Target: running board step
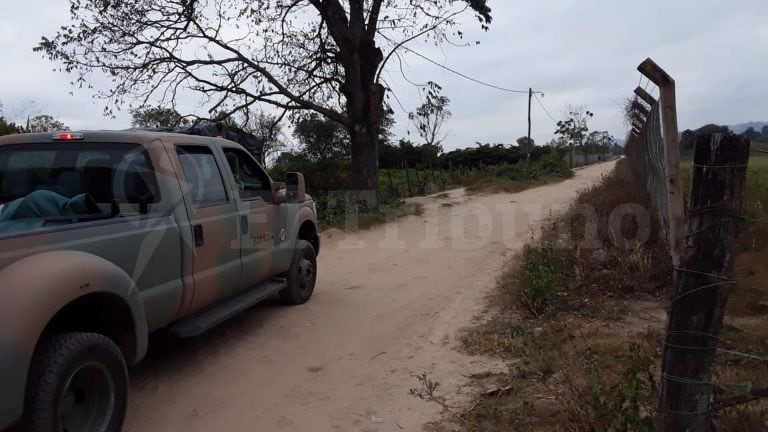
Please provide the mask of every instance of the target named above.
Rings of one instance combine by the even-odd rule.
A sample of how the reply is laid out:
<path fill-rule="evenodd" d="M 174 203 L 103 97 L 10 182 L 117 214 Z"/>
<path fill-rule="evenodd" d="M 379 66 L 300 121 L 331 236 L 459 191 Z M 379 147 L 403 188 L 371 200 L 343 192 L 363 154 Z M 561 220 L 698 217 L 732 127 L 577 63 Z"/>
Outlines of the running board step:
<path fill-rule="evenodd" d="M 187 338 L 197 336 L 218 325 L 232 317 L 248 309 L 266 299 L 281 290 L 287 287 L 287 281 L 284 279 L 275 279 L 258 285 L 246 293 L 234 298 L 227 300 L 193 316 L 182 320 L 171 326 L 169 330 L 169 334 L 174 337 Z"/>

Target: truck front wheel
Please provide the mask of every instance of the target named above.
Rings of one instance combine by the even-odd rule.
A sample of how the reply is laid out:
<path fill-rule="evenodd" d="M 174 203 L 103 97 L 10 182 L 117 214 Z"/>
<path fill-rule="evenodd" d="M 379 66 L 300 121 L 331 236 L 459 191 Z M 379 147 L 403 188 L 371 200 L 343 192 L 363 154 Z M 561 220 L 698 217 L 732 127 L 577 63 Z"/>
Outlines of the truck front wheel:
<path fill-rule="evenodd" d="M 128 378 L 125 361 L 120 350 L 113 341 L 103 335 L 92 333 L 65 333 L 45 336 L 34 353 L 28 380 L 23 423 L 24 430 L 28 432 L 94 432 L 99 431 L 116 432 L 121 430 L 126 412 Z"/>
<path fill-rule="evenodd" d="M 308 241 L 302 240 L 297 240 L 296 248 L 293 255 L 290 269 L 286 275 L 287 283 L 287 287 L 279 292 L 281 300 L 284 304 L 297 305 L 306 303 L 311 297 L 314 291 L 317 274 L 317 269 L 316 254 L 313 246 Z"/>

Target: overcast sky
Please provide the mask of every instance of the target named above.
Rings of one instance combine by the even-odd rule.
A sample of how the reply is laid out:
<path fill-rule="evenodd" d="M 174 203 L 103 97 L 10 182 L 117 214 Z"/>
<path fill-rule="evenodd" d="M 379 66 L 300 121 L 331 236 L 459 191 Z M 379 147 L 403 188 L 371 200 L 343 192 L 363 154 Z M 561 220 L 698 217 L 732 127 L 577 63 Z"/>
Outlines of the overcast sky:
<path fill-rule="evenodd" d="M 530 86 L 547 94 L 541 101 L 557 120 L 567 104 L 586 106 L 596 114 L 590 125 L 592 129 L 607 130 L 619 138 L 626 133 L 618 106 L 639 83 L 638 63 L 650 56 L 677 80 L 680 129 L 697 127 L 707 123 L 731 124 L 768 119 L 768 0 L 650 0 L 642 1 L 592 0 L 489 0 L 494 20 L 489 32 L 482 32 L 474 19 L 468 16 L 464 29 L 468 40 L 481 40 L 481 45 L 462 48 L 450 46 L 440 50 L 415 44 L 412 48 L 445 65 L 477 79 L 506 88 L 525 90 Z M 5 1 L 0 19 L 0 52 L 4 61 L 0 71 L 0 96 L 6 117 L 49 112 L 75 129 L 117 129 L 129 127 L 129 115 L 119 112 L 115 120 L 102 116 L 103 102 L 92 99 L 92 90 L 75 90 L 71 96 L 70 76 L 52 71 L 55 65 L 32 51 L 42 35 L 51 35 L 69 19 L 68 2 L 63 0 Z M 448 149 L 470 146 L 476 141 L 511 143 L 526 133 L 527 95 L 498 91 L 461 78 L 413 55 L 406 55 L 405 75 L 413 82 L 435 81 L 443 86 L 444 95 L 450 97 L 453 117 L 446 127 L 450 134 L 444 145 Z M 401 103 L 393 102 L 398 122 L 396 135 L 404 138 L 409 128 L 405 111 L 414 109 L 419 103 L 418 93 L 400 74 L 399 68 L 392 67 L 389 79 Z M 554 123 L 534 100 L 533 109 L 533 138 L 540 144 L 553 137 Z M 106 85 L 97 79 L 93 86 Z"/>

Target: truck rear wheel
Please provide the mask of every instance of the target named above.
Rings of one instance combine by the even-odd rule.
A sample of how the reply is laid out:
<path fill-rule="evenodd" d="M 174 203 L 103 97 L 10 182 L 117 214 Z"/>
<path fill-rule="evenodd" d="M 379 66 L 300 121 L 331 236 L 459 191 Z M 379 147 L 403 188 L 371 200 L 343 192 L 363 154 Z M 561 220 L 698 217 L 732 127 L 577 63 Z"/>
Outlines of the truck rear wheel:
<path fill-rule="evenodd" d="M 34 355 L 28 379 L 23 422 L 23 430 L 30 432 L 116 432 L 121 430 L 126 412 L 128 377 L 125 361 L 120 350 L 113 341 L 103 335 L 92 333 L 65 333 L 46 336 L 40 343 Z"/>
<path fill-rule="evenodd" d="M 284 304 L 295 305 L 305 304 L 311 297 L 314 291 L 317 274 L 317 269 L 316 254 L 313 246 L 308 241 L 302 240 L 297 240 L 296 248 L 293 255 L 291 266 L 286 276 L 288 286 L 279 292 L 281 300 Z"/>

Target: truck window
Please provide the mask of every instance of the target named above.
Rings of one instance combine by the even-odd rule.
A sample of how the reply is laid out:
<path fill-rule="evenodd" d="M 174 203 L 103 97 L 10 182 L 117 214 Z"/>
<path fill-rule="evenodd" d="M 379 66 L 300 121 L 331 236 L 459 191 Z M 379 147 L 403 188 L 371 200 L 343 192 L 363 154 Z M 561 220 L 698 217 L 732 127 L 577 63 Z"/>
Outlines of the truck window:
<path fill-rule="evenodd" d="M 139 145 L 118 143 L 82 143 L 70 143 L 20 144 L 3 146 L 0 150 L 0 233 L 24 231 L 58 225 L 77 223 L 136 214 L 147 214 L 151 209 L 151 205 L 159 202 L 159 191 L 155 175 L 145 149 Z"/>
<path fill-rule="evenodd" d="M 193 206 L 197 208 L 211 206 L 228 202 L 226 190 L 221 173 L 211 149 L 204 146 L 177 146 L 177 152 L 185 177 L 190 185 L 190 191 L 193 201 Z"/>
<path fill-rule="evenodd" d="M 267 201 L 271 201 L 272 192 L 270 179 L 267 175 L 249 154 L 239 149 L 231 148 L 222 148 L 225 155 L 236 185 L 240 198 L 246 200 L 261 198 Z"/>

